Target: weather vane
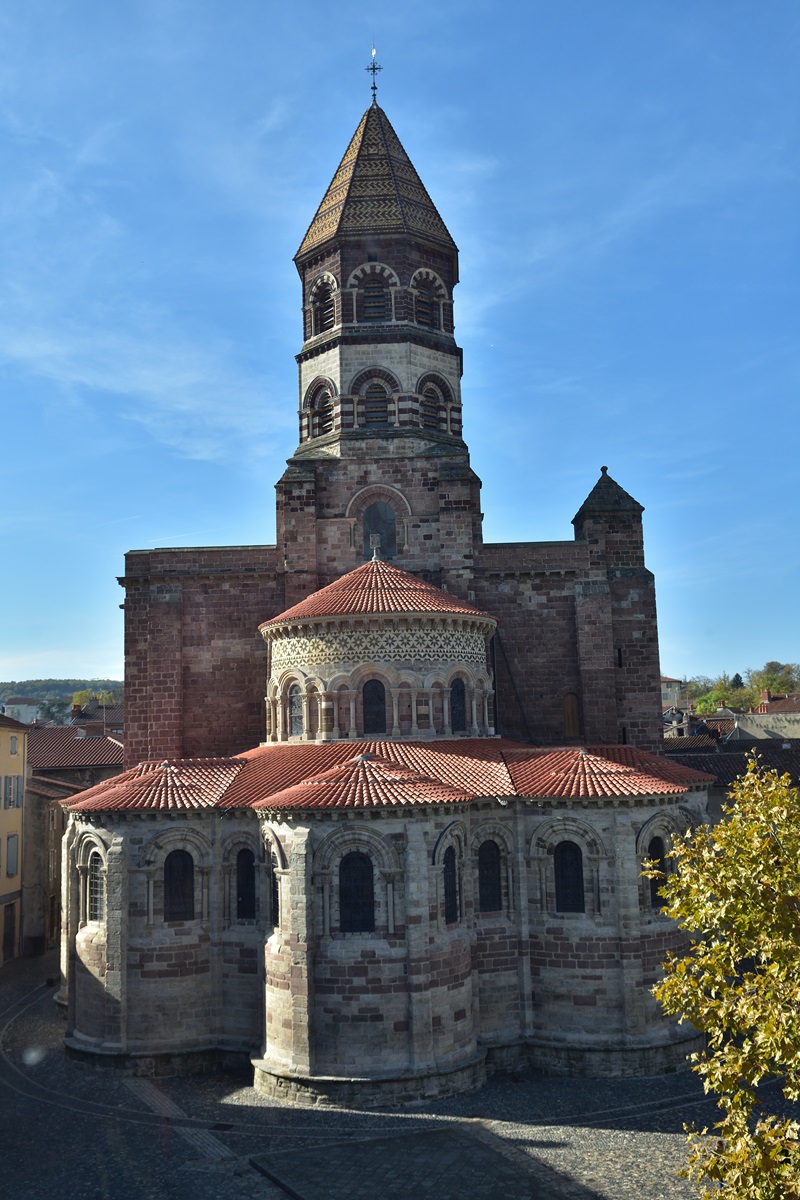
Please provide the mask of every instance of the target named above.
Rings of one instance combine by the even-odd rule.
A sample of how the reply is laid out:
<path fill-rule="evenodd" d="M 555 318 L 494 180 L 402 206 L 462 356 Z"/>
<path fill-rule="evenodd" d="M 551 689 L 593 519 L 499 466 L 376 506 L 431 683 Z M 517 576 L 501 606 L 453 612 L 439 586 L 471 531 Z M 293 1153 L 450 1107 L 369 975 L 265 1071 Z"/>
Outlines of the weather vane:
<path fill-rule="evenodd" d="M 368 72 L 372 74 L 372 82 L 371 87 L 373 104 L 377 104 L 377 88 L 376 77 L 378 72 L 382 70 L 382 67 L 376 63 L 376 50 L 373 41 L 371 56 L 371 63 L 364 69 Z"/>

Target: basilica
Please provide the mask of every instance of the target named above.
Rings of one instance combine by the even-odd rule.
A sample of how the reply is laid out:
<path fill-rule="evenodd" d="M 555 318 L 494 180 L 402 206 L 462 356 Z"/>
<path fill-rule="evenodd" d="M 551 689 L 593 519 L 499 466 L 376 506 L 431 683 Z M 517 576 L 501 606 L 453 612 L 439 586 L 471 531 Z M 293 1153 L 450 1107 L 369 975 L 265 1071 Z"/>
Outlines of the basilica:
<path fill-rule="evenodd" d="M 297 446 L 278 484 L 276 545 L 136 550 L 125 558 L 126 771 L 70 801 L 64 854 L 62 968 L 69 1054 L 146 1073 L 200 1070 L 248 1058 L 257 1090 L 300 1103 L 394 1104 L 477 1087 L 491 1070 L 518 1068 L 597 1074 L 655 1073 L 680 1067 L 696 1035 L 664 1018 L 650 992 L 667 952 L 681 947 L 680 934 L 662 913 L 657 884 L 640 876 L 646 856 L 668 871 L 671 838 L 706 817 L 707 776 L 662 758 L 655 585 L 643 559 L 642 508 L 603 468 L 573 519 L 571 540 L 493 544 L 482 541 L 480 488 L 463 435 L 470 408 L 462 397 L 462 353 L 454 338 L 458 250 L 386 115 L 372 97 L 295 256 L 302 293 Z"/>

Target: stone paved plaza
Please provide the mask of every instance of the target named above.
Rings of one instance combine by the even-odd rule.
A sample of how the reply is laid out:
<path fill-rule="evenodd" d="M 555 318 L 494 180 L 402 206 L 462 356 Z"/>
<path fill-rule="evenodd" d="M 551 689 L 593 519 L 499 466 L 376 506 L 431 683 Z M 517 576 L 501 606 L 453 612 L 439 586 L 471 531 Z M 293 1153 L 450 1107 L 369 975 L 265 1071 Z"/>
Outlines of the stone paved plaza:
<path fill-rule="evenodd" d="M 63 1026 L 54 1009 L 55 957 L 8 964 L 0 974 L 0 1083 L 3 1120 L 0 1126 L 0 1150 L 5 1194 L 39 1200 L 59 1192 L 73 1200 L 164 1198 L 171 1200 L 283 1200 L 395 1200 L 434 1197 L 438 1200 L 652 1200 L 689 1200 L 694 1190 L 677 1176 L 684 1155 L 683 1121 L 711 1125 L 715 1111 L 690 1073 L 638 1080 L 588 1081 L 526 1076 L 494 1077 L 480 1093 L 394 1111 L 294 1110 L 255 1094 L 246 1075 L 152 1080 L 87 1069 L 65 1060 L 60 1042 Z"/>

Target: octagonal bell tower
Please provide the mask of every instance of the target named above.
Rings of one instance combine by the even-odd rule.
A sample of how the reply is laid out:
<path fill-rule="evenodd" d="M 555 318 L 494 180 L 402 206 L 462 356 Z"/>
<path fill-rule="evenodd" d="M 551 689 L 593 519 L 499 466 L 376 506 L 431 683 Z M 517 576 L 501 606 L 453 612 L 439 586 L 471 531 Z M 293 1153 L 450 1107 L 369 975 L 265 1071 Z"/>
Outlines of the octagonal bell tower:
<path fill-rule="evenodd" d="M 462 438 L 461 351 L 454 338 L 453 292 L 458 279 L 458 249 L 387 117 L 374 99 L 363 115 L 295 257 L 302 285 L 303 345 L 299 355 L 299 446 L 278 486 L 278 541 L 286 573 L 287 601 L 295 602 L 371 557 L 370 537 L 380 536 L 382 555 L 467 599 L 471 588 L 473 558 L 481 541 L 480 482 L 470 468 L 467 448 Z"/>

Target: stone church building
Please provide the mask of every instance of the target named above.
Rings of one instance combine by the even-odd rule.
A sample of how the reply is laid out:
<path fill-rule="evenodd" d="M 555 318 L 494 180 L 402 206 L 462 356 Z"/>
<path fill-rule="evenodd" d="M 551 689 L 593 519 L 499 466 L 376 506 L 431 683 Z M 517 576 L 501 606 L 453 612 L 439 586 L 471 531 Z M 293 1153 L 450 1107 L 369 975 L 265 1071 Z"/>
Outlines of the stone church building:
<path fill-rule="evenodd" d="M 530 1064 L 544 1070 L 625 1073 L 671 1069 L 683 1061 L 692 1033 L 663 1019 L 649 991 L 677 935 L 640 867 L 647 855 L 668 866 L 671 837 L 705 817 L 707 776 L 659 757 L 661 721 L 654 583 L 643 559 L 642 507 L 602 469 L 563 542 L 483 543 L 480 489 L 462 433 L 462 354 L 453 334 L 458 250 L 382 109 L 374 102 L 365 112 L 295 257 L 302 288 L 303 336 L 299 368 L 299 444 L 277 486 L 277 545 L 132 551 L 125 572 L 127 770 L 71 802 L 64 857 L 63 999 L 69 1052 L 143 1071 L 202 1068 L 230 1057 L 250 1056 L 258 1089 L 303 1102 L 379 1103 L 453 1092 L 478 1085 L 490 1069 Z"/>

